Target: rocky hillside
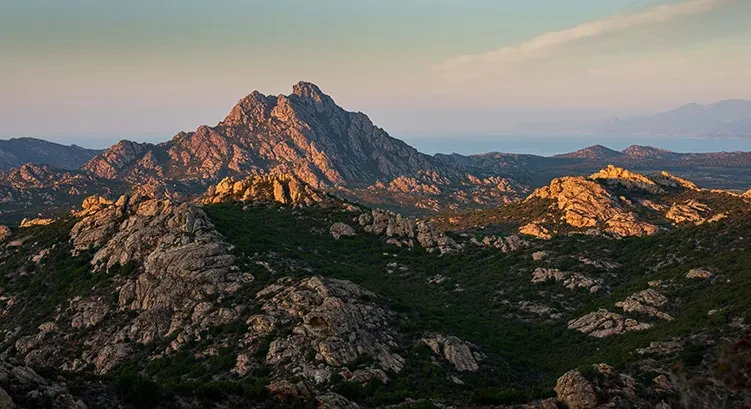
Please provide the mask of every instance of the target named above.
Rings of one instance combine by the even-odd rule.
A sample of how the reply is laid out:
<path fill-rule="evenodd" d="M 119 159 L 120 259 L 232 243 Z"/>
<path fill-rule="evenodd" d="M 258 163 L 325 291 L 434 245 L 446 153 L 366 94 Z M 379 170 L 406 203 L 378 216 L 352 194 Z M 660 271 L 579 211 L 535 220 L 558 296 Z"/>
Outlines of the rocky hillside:
<path fill-rule="evenodd" d="M 564 218 L 540 226 L 557 233 L 594 229 L 609 237 L 632 234 L 635 225 L 648 236 L 608 241 L 597 235 L 558 234 L 551 240 L 484 229 L 442 232 L 434 223 L 350 203 L 324 193 L 290 174 L 222 180 L 195 203 L 155 198 L 143 193 L 111 199 L 93 195 L 69 216 L 3 231 L 0 258 L 0 400 L 8 407 L 168 408 L 231 407 L 414 408 L 463 407 L 594 408 L 605 406 L 651 408 L 707 407 L 720 398 L 735 408 L 749 402 L 747 333 L 750 308 L 747 298 L 751 209 L 742 197 L 701 190 L 688 181 L 666 174 L 644 176 L 611 166 L 587 178 L 561 178 L 506 209 L 535 203 L 542 213 L 527 206 L 529 219 L 555 211 Z M 705 219 L 721 211 L 726 217 L 700 223 L 689 210 L 664 208 L 643 214 L 637 210 L 637 196 L 661 205 L 666 198 L 697 201 L 689 207 Z M 666 227 L 672 213 L 679 228 Z"/>
<path fill-rule="evenodd" d="M 588 177 L 570 176 L 555 179 L 547 186 L 537 189 L 522 202 L 492 210 L 448 214 L 436 219 L 443 228 L 457 230 L 491 226 L 501 230 L 514 230 L 519 233 L 546 239 L 563 234 L 603 235 L 612 238 L 653 235 L 659 232 L 687 226 L 718 222 L 728 217 L 730 213 L 744 208 L 747 203 L 741 195 L 725 191 L 701 189 L 691 182 L 666 172 L 644 175 L 611 165 Z"/>
<path fill-rule="evenodd" d="M 0 171 L 0 223 L 16 224 L 24 218 L 45 217 L 67 213 L 87 196 L 94 194 L 112 195 L 122 193 L 126 188 L 121 182 L 101 179 L 81 172 L 73 171 L 64 171 L 45 165 L 26 164 L 16 168 L 5 171 Z"/>
<path fill-rule="evenodd" d="M 13 138 L 6 140 L 0 140 L 0 170 L 5 170 L 21 166 L 28 163 L 32 163 L 52 166 L 60 169 L 69 170 L 77 169 L 96 155 L 102 151 L 96 150 L 88 149 L 73 145 L 68 146 L 33 138 Z"/>

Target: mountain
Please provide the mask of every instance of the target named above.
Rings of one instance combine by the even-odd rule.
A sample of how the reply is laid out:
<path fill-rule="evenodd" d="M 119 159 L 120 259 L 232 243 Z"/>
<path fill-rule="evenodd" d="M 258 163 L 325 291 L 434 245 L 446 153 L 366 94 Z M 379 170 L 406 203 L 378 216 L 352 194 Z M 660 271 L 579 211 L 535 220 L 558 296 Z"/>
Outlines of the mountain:
<path fill-rule="evenodd" d="M 597 134 L 631 136 L 656 136 L 660 135 L 694 137 L 711 137 L 715 138 L 732 137 L 751 137 L 751 101 L 737 99 L 735 100 L 727 100 L 707 105 L 702 105 L 694 103 L 688 104 L 671 111 L 651 116 L 621 120 L 616 118 L 599 125 L 595 132 Z"/>
<path fill-rule="evenodd" d="M 76 145 L 72 145 L 68 146 L 33 138 L 12 138 L 8 140 L 0 140 L 0 169 L 9 169 L 20 166 L 27 163 L 32 163 L 48 165 L 65 170 L 70 170 L 77 169 L 86 162 L 102 151 L 83 148 Z"/>
<path fill-rule="evenodd" d="M 310 83 L 301 82 L 295 85 L 291 95 L 267 96 L 255 91 L 242 99 L 222 122 L 213 127 L 202 126 L 193 132 L 181 132 L 170 141 L 158 145 L 140 144 L 124 141 L 88 162 L 83 168 L 99 177 L 134 179 L 149 175 L 179 180 L 188 179 L 218 180 L 223 177 L 244 174 L 286 172 L 294 175 L 314 186 L 321 187 L 367 185 L 380 181 L 388 181 L 400 176 L 415 176 L 426 173 L 441 173 L 451 177 L 453 171 L 431 157 L 423 154 L 374 125 L 365 114 L 345 111 L 315 85 Z"/>
<path fill-rule="evenodd" d="M 202 126 L 193 132 L 181 132 L 168 142 L 151 144 L 122 141 L 92 159 L 81 167 L 85 173 L 104 179 L 121 180 L 133 186 L 149 184 L 173 195 L 195 195 L 223 178 L 267 174 L 289 174 L 315 187 L 339 192 L 343 196 L 356 199 L 378 206 L 436 211 L 457 206 L 477 206 L 494 205 L 514 200 L 527 191 L 527 187 L 507 178 L 489 174 L 467 174 L 437 158 L 423 154 L 404 142 L 390 136 L 382 129 L 374 125 L 365 114 L 345 111 L 314 84 L 301 82 L 294 86 L 291 95 L 267 96 L 256 91 L 239 101 L 226 118 L 214 127 Z"/>

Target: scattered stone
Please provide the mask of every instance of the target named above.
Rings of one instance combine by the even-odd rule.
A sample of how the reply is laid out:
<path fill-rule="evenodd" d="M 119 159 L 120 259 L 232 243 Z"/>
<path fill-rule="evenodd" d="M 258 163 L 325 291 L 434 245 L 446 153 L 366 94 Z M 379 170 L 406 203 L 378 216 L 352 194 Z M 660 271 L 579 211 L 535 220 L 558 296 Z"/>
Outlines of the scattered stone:
<path fill-rule="evenodd" d="M 522 311 L 533 314 L 550 318 L 551 319 L 559 319 L 563 317 L 563 314 L 556 309 L 530 301 L 519 301 L 519 309 Z"/>
<path fill-rule="evenodd" d="M 686 274 L 686 278 L 693 279 L 709 279 L 713 277 L 714 275 L 713 273 L 706 269 L 696 268 L 698 269 L 692 269 Z"/>
<path fill-rule="evenodd" d="M 602 282 L 598 279 L 593 279 L 579 273 L 562 272 L 558 269 L 554 269 L 538 267 L 534 270 L 532 279 L 531 281 L 533 284 L 545 282 L 551 280 L 562 282 L 566 288 L 572 290 L 576 288 L 586 288 L 593 293 L 599 291 Z"/>
<path fill-rule="evenodd" d="M 645 348 L 636 349 L 636 353 L 640 355 L 644 355 L 663 356 L 675 354 L 683 350 L 682 344 L 678 341 L 668 341 L 664 342 L 650 342 L 649 346 Z"/>
<path fill-rule="evenodd" d="M 447 280 L 449 279 L 439 274 L 428 278 L 427 283 L 430 284 L 440 284 Z"/>
<path fill-rule="evenodd" d="M 488 248 L 493 247 L 498 249 L 505 253 L 516 251 L 528 246 L 529 246 L 529 242 L 521 239 L 518 235 L 513 235 L 503 238 L 499 238 L 495 236 L 485 237 L 481 242 L 473 238 L 469 241 L 479 247 L 486 247 Z"/>

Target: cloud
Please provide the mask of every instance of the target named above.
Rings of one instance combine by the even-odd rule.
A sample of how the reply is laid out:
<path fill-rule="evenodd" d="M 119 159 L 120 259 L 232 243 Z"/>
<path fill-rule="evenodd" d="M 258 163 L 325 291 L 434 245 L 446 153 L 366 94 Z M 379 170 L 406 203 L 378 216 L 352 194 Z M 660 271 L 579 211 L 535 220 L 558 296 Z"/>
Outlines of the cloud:
<path fill-rule="evenodd" d="M 455 57 L 446 61 L 437 68 L 446 73 L 455 73 L 469 70 L 474 71 L 490 69 L 508 64 L 524 61 L 542 56 L 576 42 L 630 29 L 637 27 L 669 22 L 683 17 L 694 16 L 705 14 L 741 0 L 684 0 L 682 2 L 652 7 L 637 13 L 622 13 L 587 22 L 568 29 L 544 34 L 513 46 L 508 46 L 482 54 L 466 55 Z"/>

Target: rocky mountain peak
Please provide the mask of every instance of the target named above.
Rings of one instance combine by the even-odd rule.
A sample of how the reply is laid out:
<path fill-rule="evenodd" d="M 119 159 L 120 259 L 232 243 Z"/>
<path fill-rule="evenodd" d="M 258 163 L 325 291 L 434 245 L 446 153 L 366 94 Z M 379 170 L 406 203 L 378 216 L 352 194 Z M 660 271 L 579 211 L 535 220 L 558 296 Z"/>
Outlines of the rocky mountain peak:
<path fill-rule="evenodd" d="M 330 97 L 322 92 L 320 88 L 316 85 L 309 82 L 301 81 L 293 86 L 293 94 L 299 97 L 313 100 L 319 102 Z"/>
<path fill-rule="evenodd" d="M 142 184 L 150 178 L 186 184 L 200 184 L 202 188 L 227 176 L 240 177 L 251 175 L 287 173 L 294 176 L 317 188 L 350 185 L 367 185 L 380 181 L 389 181 L 401 176 L 413 176 L 426 171 L 450 174 L 454 171 L 430 156 L 424 155 L 405 143 L 389 136 L 386 132 L 374 125 L 365 114 L 345 111 L 313 83 L 301 82 L 294 86 L 291 95 L 268 96 L 256 91 L 239 101 L 224 120 L 214 127 L 204 125 L 192 132 L 181 132 L 168 142 L 158 145 L 122 141 L 86 164 L 84 169 L 106 179 L 121 178 L 133 184 Z"/>
<path fill-rule="evenodd" d="M 247 123 L 252 121 L 261 122 L 268 120 L 271 112 L 276 102 L 276 98 L 272 96 L 266 96 L 256 90 L 239 101 L 222 123 L 229 126 Z"/>
<path fill-rule="evenodd" d="M 140 143 L 127 140 L 122 140 L 111 147 L 104 152 L 96 156 L 82 166 L 82 170 L 86 171 L 100 177 L 108 179 L 116 179 L 123 169 L 145 154 L 149 150 L 155 146 L 147 143 Z"/>

